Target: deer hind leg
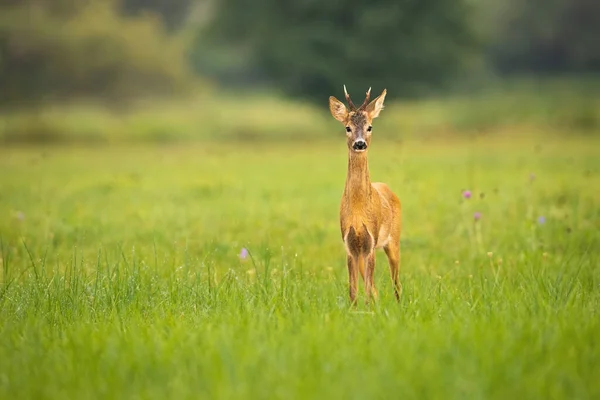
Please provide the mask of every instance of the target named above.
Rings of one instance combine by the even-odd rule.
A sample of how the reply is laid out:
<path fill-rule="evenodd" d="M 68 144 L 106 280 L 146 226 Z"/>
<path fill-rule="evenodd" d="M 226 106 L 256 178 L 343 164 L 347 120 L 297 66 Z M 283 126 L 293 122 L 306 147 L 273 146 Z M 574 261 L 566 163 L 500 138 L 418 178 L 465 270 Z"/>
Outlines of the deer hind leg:
<path fill-rule="evenodd" d="M 395 241 L 391 241 L 388 245 L 383 248 L 386 254 L 388 259 L 391 277 L 393 283 L 395 296 L 398 302 L 400 300 L 400 296 L 402 292 L 402 286 L 399 280 L 400 249 L 400 245 Z"/>
<path fill-rule="evenodd" d="M 370 299 L 370 298 L 377 299 L 378 294 L 374 282 L 374 274 L 376 258 L 374 249 L 372 249 L 370 253 L 366 256 L 365 261 L 366 266 L 365 283 L 365 290 L 367 299 L 367 303 Z"/>
<path fill-rule="evenodd" d="M 352 305 L 356 304 L 356 300 L 358 285 L 358 275 L 359 263 L 351 255 L 347 255 L 347 262 L 349 277 L 349 295 Z"/>

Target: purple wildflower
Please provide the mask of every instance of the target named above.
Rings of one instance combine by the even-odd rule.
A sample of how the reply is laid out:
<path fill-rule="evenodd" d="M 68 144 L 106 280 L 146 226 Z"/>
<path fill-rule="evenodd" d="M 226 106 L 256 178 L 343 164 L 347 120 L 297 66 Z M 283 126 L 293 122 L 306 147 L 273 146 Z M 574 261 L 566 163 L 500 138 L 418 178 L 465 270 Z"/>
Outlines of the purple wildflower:
<path fill-rule="evenodd" d="M 467 190 L 463 191 L 463 197 L 466 199 L 470 199 L 472 195 L 472 194 L 470 190 Z"/>
<path fill-rule="evenodd" d="M 529 178 L 530 181 L 533 182 L 535 180 L 536 176 L 534 173 L 530 173 Z"/>
<path fill-rule="evenodd" d="M 545 224 L 546 220 L 547 219 L 543 216 L 539 216 L 541 217 L 538 217 L 538 223 L 541 225 Z"/>
<path fill-rule="evenodd" d="M 474 221 L 479 221 L 481 219 L 482 215 L 480 212 L 475 212 L 473 218 L 474 216 Z"/>
<path fill-rule="evenodd" d="M 25 219 L 25 216 L 23 212 L 19 211 L 15 213 L 16 220 L 17 218 L 20 222 L 21 221 Z"/>
<path fill-rule="evenodd" d="M 248 257 L 249 253 L 247 249 L 246 248 L 242 248 L 240 252 L 239 257 L 240 259 L 244 260 Z"/>

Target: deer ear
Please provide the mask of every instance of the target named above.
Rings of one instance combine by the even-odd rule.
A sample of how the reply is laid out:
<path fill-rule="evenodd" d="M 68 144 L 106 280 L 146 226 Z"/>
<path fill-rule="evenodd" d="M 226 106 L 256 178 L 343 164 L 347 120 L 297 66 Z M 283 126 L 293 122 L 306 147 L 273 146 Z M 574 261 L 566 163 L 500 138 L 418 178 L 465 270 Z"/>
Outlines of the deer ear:
<path fill-rule="evenodd" d="M 381 111 L 384 107 L 384 101 L 387 93 L 385 88 L 383 92 L 366 107 L 366 110 L 370 118 L 373 119 L 378 117 Z"/>
<path fill-rule="evenodd" d="M 345 105 L 333 96 L 329 96 L 329 105 L 330 111 L 333 117 L 337 120 L 343 123 L 347 120 L 348 112 Z"/>

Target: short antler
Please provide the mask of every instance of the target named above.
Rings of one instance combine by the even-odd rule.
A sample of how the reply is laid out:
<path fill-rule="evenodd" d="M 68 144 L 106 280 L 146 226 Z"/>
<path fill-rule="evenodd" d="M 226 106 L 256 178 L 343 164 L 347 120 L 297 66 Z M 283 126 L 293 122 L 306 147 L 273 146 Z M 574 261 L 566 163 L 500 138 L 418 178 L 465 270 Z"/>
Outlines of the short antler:
<path fill-rule="evenodd" d="M 344 94 L 350 109 L 350 111 L 363 111 L 368 104 L 370 99 L 371 86 L 366 93 L 366 97 L 364 101 L 361 105 L 361 106 L 357 108 L 353 103 L 351 100 L 350 96 L 347 91 L 345 84 L 344 87 Z"/>
<path fill-rule="evenodd" d="M 350 98 L 350 96 L 347 91 L 345 84 L 344 86 L 344 92 L 346 100 L 350 108 L 350 111 L 356 111 L 356 108 L 352 102 Z"/>
<path fill-rule="evenodd" d="M 360 107 L 359 106 L 358 110 L 364 110 L 364 108 L 368 105 L 370 98 L 371 86 L 366 93 L 366 97 L 364 101 Z"/>

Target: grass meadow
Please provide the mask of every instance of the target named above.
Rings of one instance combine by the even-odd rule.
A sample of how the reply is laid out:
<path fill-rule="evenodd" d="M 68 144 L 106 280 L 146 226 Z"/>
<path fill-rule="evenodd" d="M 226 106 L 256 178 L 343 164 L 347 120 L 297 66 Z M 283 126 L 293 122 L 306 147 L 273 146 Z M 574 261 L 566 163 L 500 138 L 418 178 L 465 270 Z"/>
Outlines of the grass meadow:
<path fill-rule="evenodd" d="M 571 126 L 555 124 L 553 130 L 525 119 L 488 129 L 479 123 L 492 117 L 450 120 L 439 117 L 447 105 L 413 106 L 406 119 L 429 115 L 410 126 L 394 123 L 402 119 L 401 107 L 389 106 L 375 126 L 369 155 L 372 180 L 387 182 L 403 201 L 403 217 L 401 279 L 404 291 L 399 304 L 395 302 L 385 255 L 379 251 L 375 276 L 380 300 L 366 306 L 361 285 L 357 307 L 349 307 L 344 248 L 340 238 L 338 212 L 347 169 L 344 131 L 330 118 L 301 105 L 289 119 L 276 112 L 271 118 L 224 132 L 232 134 L 224 141 L 197 140 L 163 141 L 179 129 L 206 131 L 203 121 L 168 114 L 158 140 L 48 144 L 8 140 L 11 129 L 33 121 L 15 116 L 3 117 L 5 145 L 0 148 L 0 399 L 172 398 L 301 398 L 596 399 L 600 397 L 600 190 L 600 137 L 588 129 L 598 115 L 585 111 L 582 133 Z M 66 125 L 103 128 L 89 121 L 102 120 L 113 133 L 141 119 L 105 118 L 88 113 L 73 113 L 70 118 L 50 117 Z M 282 129 L 289 140 L 269 140 L 251 135 L 239 138 L 238 133 L 259 132 L 262 125 L 269 133 Z M 258 118 L 248 111 L 245 121 Z M 320 123 L 312 133 L 310 121 Z"/>

